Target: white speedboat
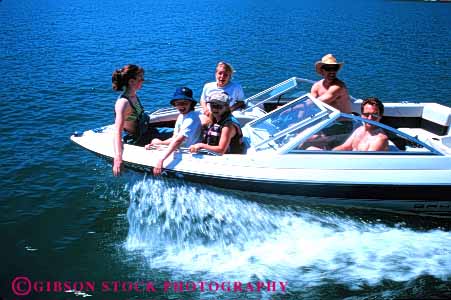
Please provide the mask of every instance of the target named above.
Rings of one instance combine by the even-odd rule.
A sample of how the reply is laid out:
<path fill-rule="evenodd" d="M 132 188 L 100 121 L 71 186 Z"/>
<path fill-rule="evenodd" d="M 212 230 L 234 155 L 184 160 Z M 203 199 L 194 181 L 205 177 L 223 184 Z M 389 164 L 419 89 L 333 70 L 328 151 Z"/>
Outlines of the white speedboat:
<path fill-rule="evenodd" d="M 312 97 L 302 85 L 311 81 L 293 77 L 258 94 L 247 99 L 248 109 L 233 113 L 241 122 L 247 150 L 245 154 L 216 155 L 206 152 L 192 154 L 182 148 L 165 161 L 165 175 L 225 188 L 268 194 L 285 195 L 282 199 L 317 199 L 319 203 L 385 208 L 414 212 L 423 212 L 451 216 L 451 108 L 435 103 L 385 103 L 385 114 L 380 124 L 353 114 L 345 114 Z M 333 147 L 344 142 L 351 133 L 365 122 L 378 127 L 389 137 L 389 148 L 385 151 L 333 151 Z M 70 136 L 71 140 L 82 147 L 111 161 L 113 157 L 113 124 Z M 146 172 L 150 172 L 161 154 L 159 150 L 146 150 L 142 147 L 124 145 L 123 159 L 126 167 Z M 172 125 L 178 113 L 172 109 L 164 109 L 150 115 L 154 125 Z M 361 100 L 353 98 L 353 111 L 359 113 Z"/>

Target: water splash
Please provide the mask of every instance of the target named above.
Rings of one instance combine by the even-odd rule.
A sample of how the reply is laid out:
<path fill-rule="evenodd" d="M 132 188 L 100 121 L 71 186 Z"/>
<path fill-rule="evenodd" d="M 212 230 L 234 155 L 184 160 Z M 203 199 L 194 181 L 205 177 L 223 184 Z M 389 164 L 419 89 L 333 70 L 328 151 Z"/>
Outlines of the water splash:
<path fill-rule="evenodd" d="M 128 187 L 131 200 L 127 215 L 130 227 L 126 243 L 127 250 L 142 250 L 153 268 L 168 269 L 181 274 L 202 274 L 211 278 L 231 278 L 242 281 L 263 280 L 289 281 L 290 289 L 315 286 L 331 281 L 357 289 L 364 285 L 377 285 L 384 280 L 405 281 L 427 274 L 446 280 L 451 278 L 451 233 L 439 229 L 422 232 L 400 226 L 389 226 L 379 223 L 373 224 L 329 213 L 310 211 L 300 211 L 282 206 L 264 205 L 260 203 L 247 201 L 232 195 L 191 184 L 187 185 L 179 181 L 149 178 L 136 182 Z"/>

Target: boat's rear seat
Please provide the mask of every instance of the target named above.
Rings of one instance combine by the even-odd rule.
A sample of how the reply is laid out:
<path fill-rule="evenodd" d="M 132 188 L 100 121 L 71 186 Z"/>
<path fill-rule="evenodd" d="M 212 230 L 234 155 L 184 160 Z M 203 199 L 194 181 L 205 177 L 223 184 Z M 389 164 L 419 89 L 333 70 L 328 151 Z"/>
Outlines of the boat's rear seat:
<path fill-rule="evenodd" d="M 442 136 L 445 136 L 451 134 L 450 130 L 451 120 L 451 108 L 435 103 L 424 103 L 422 108 L 420 117 L 421 119 L 420 123 L 420 127 L 410 128 L 398 128 L 399 130 L 407 133 L 414 136 L 417 136 L 421 139 L 425 139 L 428 137 L 438 139 Z"/>
<path fill-rule="evenodd" d="M 411 117 L 418 117 L 414 115 L 419 113 L 420 123 L 418 127 L 400 127 L 399 130 L 424 141 L 430 138 L 436 140 L 441 140 L 445 144 L 449 143 L 449 137 L 451 134 L 451 108 L 435 103 L 422 103 L 420 107 L 417 108 L 411 107 L 408 116 Z M 403 110 L 402 116 L 405 116 L 406 111 Z M 387 115 L 390 115 L 389 110 Z"/>
<path fill-rule="evenodd" d="M 417 103 L 403 102 L 401 103 L 384 103 L 384 116 L 382 122 L 399 129 L 411 129 L 417 131 L 418 133 L 427 132 L 434 135 L 441 136 L 451 135 L 451 108 L 435 103 Z M 360 105 L 361 100 L 357 100 L 355 105 Z M 357 107 L 353 107 L 355 110 Z"/>

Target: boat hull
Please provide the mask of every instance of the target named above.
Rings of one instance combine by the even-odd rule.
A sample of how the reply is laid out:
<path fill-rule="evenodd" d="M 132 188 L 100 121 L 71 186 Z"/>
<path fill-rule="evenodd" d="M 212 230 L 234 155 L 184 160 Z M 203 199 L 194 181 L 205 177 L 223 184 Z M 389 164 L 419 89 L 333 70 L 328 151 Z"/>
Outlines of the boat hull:
<path fill-rule="evenodd" d="M 420 214 L 436 216 L 451 217 L 451 201 L 449 197 L 451 190 L 451 185 L 433 185 L 415 184 L 409 185 L 373 184 L 318 182 L 300 181 L 294 182 L 267 180 L 259 180 L 248 178 L 227 177 L 177 171 L 166 169 L 164 175 L 169 177 L 196 183 L 213 186 L 229 190 L 236 190 L 242 192 L 255 194 L 257 199 L 272 197 L 272 203 L 284 205 L 289 201 L 295 203 L 359 208 L 364 209 L 380 209 L 395 212 Z M 137 171 L 151 174 L 153 167 L 131 163 L 126 163 L 127 168 Z"/>
<path fill-rule="evenodd" d="M 168 158 L 164 173 L 166 176 L 240 192 L 265 194 L 277 198 L 281 205 L 289 200 L 301 203 L 308 202 L 313 204 L 349 206 L 367 208 L 378 208 L 401 212 L 409 212 L 451 216 L 451 183 L 450 158 L 445 156 L 391 155 L 324 155 L 320 153 L 301 155 L 275 155 L 268 160 L 267 156 L 258 154 L 213 156 L 206 154 L 191 154 L 178 152 Z M 71 136 L 72 141 L 95 154 L 111 162 L 113 157 L 112 136 L 111 128 L 86 132 L 80 136 Z M 141 147 L 124 145 L 124 163 L 126 168 L 151 174 L 157 159 L 162 153 L 157 150 L 146 150 Z"/>

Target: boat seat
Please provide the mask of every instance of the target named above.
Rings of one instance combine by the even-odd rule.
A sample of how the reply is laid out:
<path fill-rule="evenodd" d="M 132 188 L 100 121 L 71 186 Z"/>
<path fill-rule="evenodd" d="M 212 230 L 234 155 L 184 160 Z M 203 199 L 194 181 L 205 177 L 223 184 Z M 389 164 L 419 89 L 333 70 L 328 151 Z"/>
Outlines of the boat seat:
<path fill-rule="evenodd" d="M 391 152 L 397 152 L 401 151 L 390 139 L 388 142 L 388 151 Z"/>
<path fill-rule="evenodd" d="M 439 136 L 424 129 L 420 128 L 397 128 L 402 132 L 407 133 L 407 134 L 417 138 L 418 139 L 424 141 L 428 139 L 429 138 L 435 139 L 439 139 L 440 138 Z"/>
<path fill-rule="evenodd" d="M 451 108 L 435 103 L 425 103 L 421 117 L 425 120 L 444 127 L 448 128 L 448 135 L 450 134 L 451 116 Z M 421 140 L 427 140 L 427 138 L 431 138 L 437 140 L 442 137 L 425 129 L 421 128 L 398 128 L 399 130 L 417 138 Z"/>
<path fill-rule="evenodd" d="M 422 119 L 429 121 L 442 126 L 448 128 L 448 129 L 447 133 L 450 134 L 451 116 L 451 108 L 437 103 L 425 103 L 422 115 Z"/>
<path fill-rule="evenodd" d="M 417 118 L 421 118 L 424 110 L 424 108 L 423 104 L 419 103 L 414 103 L 407 102 L 403 103 L 384 103 L 384 116 L 389 117 L 400 117 Z"/>

